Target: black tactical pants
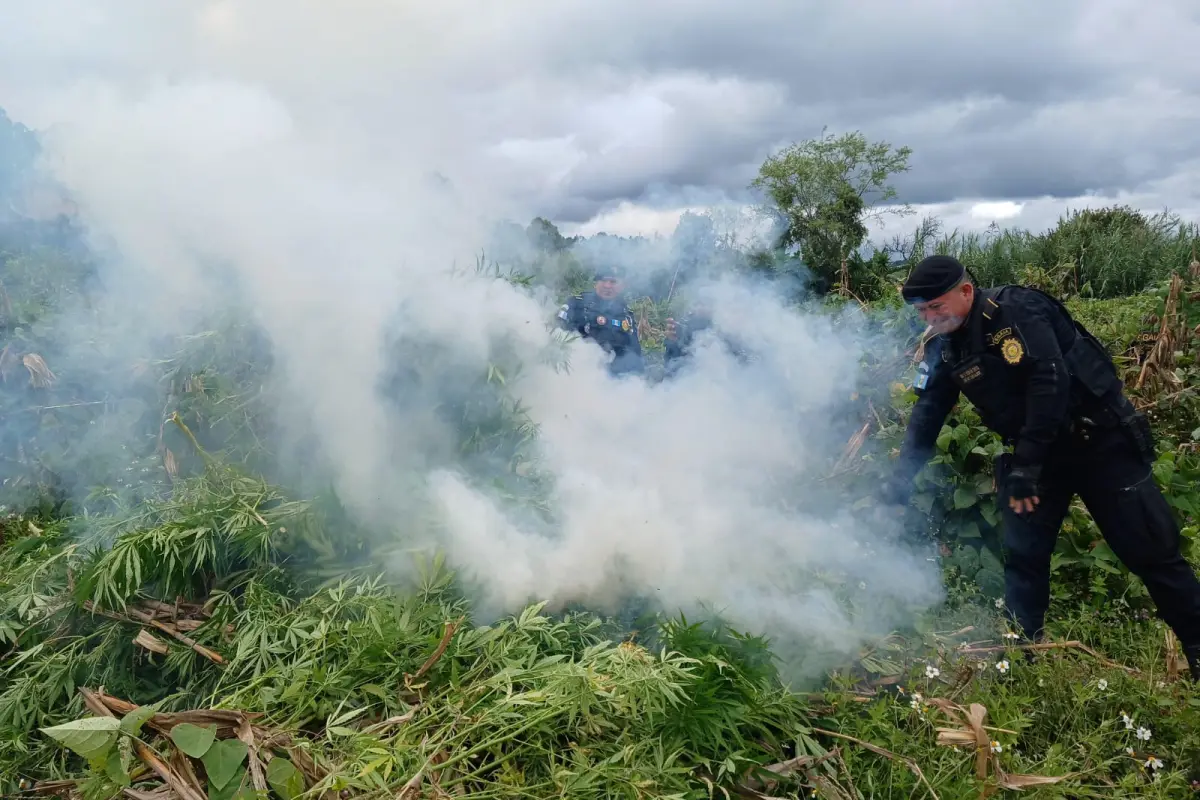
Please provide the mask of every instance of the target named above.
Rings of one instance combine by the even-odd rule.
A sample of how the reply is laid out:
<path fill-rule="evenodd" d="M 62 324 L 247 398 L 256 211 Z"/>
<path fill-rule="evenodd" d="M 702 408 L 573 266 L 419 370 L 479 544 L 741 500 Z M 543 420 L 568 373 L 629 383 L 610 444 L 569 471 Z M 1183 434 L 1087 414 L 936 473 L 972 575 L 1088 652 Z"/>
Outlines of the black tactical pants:
<path fill-rule="evenodd" d="M 1018 515 L 1009 509 L 1004 491 L 1000 495 L 1007 553 L 1005 562 L 1006 604 L 1027 637 L 1034 640 L 1042 636 L 1049 599 L 1050 565 L 1060 528 L 1074 495 L 1079 495 L 1112 550 L 1145 584 L 1161 618 L 1171 627 L 1186 650 L 1200 648 L 1200 582 L 1180 551 L 1181 535 L 1168 504 L 1154 481 L 1148 465 L 1119 427 L 1066 436 L 1044 467 L 1038 487 L 1040 503 L 1031 514 Z M 1006 470 L 1002 467 L 1000 477 L 1001 489 Z"/>

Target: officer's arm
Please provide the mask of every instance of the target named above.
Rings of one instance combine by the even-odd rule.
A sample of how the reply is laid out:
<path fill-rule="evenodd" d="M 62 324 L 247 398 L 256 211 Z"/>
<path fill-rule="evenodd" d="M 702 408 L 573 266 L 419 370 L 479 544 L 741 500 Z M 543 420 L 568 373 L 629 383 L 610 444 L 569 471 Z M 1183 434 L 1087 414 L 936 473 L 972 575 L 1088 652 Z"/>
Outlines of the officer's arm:
<path fill-rule="evenodd" d="M 904 437 L 890 487 L 895 494 L 893 501 L 904 504 L 911 492 L 913 479 L 934 454 L 937 438 L 950 412 L 959 398 L 959 387 L 941 370 L 935 369 L 931 374 L 923 371 L 919 372 L 913 386 L 918 393 Z M 936 359 L 929 359 L 925 363 L 937 363 Z"/>
<path fill-rule="evenodd" d="M 675 337 L 665 339 L 664 344 L 664 361 L 669 361 L 682 358 L 685 353 L 685 349 L 687 333 L 686 322 L 675 322 Z"/>
<path fill-rule="evenodd" d="M 580 298 L 576 297 L 571 297 L 567 303 L 563 303 L 557 314 L 558 325 L 565 330 L 577 330 L 581 327 L 580 320 Z"/>
<path fill-rule="evenodd" d="M 1045 303 L 1038 298 L 1020 299 L 1010 305 L 1015 330 L 1024 353 L 1020 357 L 1028 362 L 1025 424 L 1019 434 L 1013 453 L 1013 466 L 1041 467 L 1051 445 L 1061 432 L 1069 407 L 1070 385 L 1069 374 Z"/>

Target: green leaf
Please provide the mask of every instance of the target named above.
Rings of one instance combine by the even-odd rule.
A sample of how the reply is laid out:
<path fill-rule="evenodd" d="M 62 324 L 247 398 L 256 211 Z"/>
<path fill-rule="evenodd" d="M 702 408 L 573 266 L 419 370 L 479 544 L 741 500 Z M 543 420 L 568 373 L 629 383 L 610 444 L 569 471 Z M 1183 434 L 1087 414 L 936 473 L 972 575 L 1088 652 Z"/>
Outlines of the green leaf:
<path fill-rule="evenodd" d="M 302 775 L 288 759 L 281 757 L 276 757 L 271 760 L 267 768 L 267 780 L 273 790 L 285 800 L 292 800 L 305 791 L 304 779 Z"/>
<path fill-rule="evenodd" d="M 120 721 L 119 729 L 121 733 L 131 736 L 137 736 L 140 732 L 144 724 L 156 713 L 161 701 L 151 705 L 139 706 L 126 714 Z"/>
<path fill-rule="evenodd" d="M 256 796 L 252 787 L 244 785 L 247 772 L 246 766 L 241 766 L 224 786 L 218 787 L 213 783 L 210 772 L 209 780 L 208 795 L 209 800 L 231 800 L 235 797 L 244 797 L 251 800 Z"/>
<path fill-rule="evenodd" d="M 39 730 L 89 761 L 104 756 L 117 740 L 120 722 L 115 717 L 90 717 Z"/>
<path fill-rule="evenodd" d="M 976 502 L 977 496 L 973 487 L 966 485 L 959 485 L 954 492 L 954 509 L 959 510 L 968 508 Z"/>
<path fill-rule="evenodd" d="M 131 779 L 126 769 L 119 750 L 112 750 L 108 755 L 105 765 L 105 772 L 107 776 L 121 787 L 127 787 L 131 784 Z"/>
<path fill-rule="evenodd" d="M 977 539 L 982 537 L 977 523 L 972 520 L 962 525 L 958 530 L 958 536 L 962 539 Z"/>
<path fill-rule="evenodd" d="M 216 725 L 198 726 L 188 723 L 182 723 L 170 729 L 169 736 L 180 751 L 193 758 L 200 758 L 210 749 L 215 739 Z"/>
<path fill-rule="evenodd" d="M 359 687 L 359 689 L 364 692 L 373 695 L 386 702 L 390 700 L 391 696 L 380 686 L 376 684 L 365 684 Z"/>
<path fill-rule="evenodd" d="M 218 789 L 226 787 L 239 772 L 248 752 L 246 744 L 237 739 L 226 739 L 215 742 L 201 758 L 205 768 L 210 784 Z"/>

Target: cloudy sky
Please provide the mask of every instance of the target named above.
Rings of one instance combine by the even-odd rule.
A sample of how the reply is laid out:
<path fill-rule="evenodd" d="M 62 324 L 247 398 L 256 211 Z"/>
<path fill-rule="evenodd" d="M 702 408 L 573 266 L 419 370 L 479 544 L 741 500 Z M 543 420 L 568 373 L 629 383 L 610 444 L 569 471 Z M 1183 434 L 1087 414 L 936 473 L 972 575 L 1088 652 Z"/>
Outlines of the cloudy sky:
<path fill-rule="evenodd" d="M 567 231 L 669 232 L 682 209 L 747 200 L 746 187 L 766 155 L 797 139 L 858 129 L 869 137 L 913 148 L 912 171 L 896 180 L 902 199 L 940 214 L 949 226 L 983 228 L 993 220 L 1040 229 L 1069 207 L 1120 202 L 1200 216 L 1200 64 L 1190 52 L 1200 35 L 1200 6 L 1188 0 L 1014 0 L 972 3 L 946 0 L 845 0 L 837 4 L 799 0 L 689 1 L 475 0 L 439 3 L 198 0 L 176 4 L 138 0 L 0 0 L 6 22 L 0 29 L 0 105 L 32 125 L 53 125 L 80 96 L 112 91 L 135 102 L 180 82 L 210 80 L 243 86 L 271 97 L 296 124 L 321 119 L 325 136 L 335 130 L 363 156 L 402 146 L 462 191 L 487 191 L 523 212 L 551 217 Z M 254 115 L 211 99 L 213 113 L 235 128 Z"/>

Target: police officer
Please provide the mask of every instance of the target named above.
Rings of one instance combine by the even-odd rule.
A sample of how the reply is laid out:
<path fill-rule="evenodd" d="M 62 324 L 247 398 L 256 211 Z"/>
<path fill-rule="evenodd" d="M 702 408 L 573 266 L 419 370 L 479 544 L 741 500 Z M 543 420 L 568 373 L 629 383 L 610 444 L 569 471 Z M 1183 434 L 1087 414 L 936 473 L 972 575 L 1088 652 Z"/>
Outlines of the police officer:
<path fill-rule="evenodd" d="M 673 318 L 667 318 L 664 345 L 664 372 L 667 377 L 674 375 L 685 362 L 685 356 L 690 355 L 695 334 L 712 327 L 712 309 L 705 304 L 697 304 L 683 321 L 677 321 Z"/>
<path fill-rule="evenodd" d="M 635 319 L 624 299 L 621 276 L 616 268 L 603 268 L 594 273 L 594 290 L 574 296 L 561 306 L 558 316 L 560 327 L 579 333 L 582 337 L 592 339 L 614 357 L 609 364 L 609 373 L 615 376 L 644 373 L 644 360 Z"/>
<path fill-rule="evenodd" d="M 679 322 L 670 317 L 666 321 L 666 328 L 664 340 L 664 376 L 670 377 L 676 374 L 693 352 L 696 336 L 705 331 L 710 331 L 733 357 L 743 364 L 753 360 L 748 351 L 732 336 L 714 327 L 712 306 L 703 301 L 694 305 L 685 319 Z"/>
<path fill-rule="evenodd" d="M 1194 680 L 1200 678 L 1200 582 L 1181 553 L 1179 528 L 1150 471 L 1155 449 L 1147 419 L 1133 408 L 1107 351 L 1056 299 L 1035 289 L 1017 286 L 977 289 L 961 263 L 949 256 L 928 256 L 915 267 L 901 291 L 935 335 L 928 343 L 913 385 L 919 396 L 908 424 L 893 482 L 886 487 L 893 502 L 906 503 L 916 474 L 933 454 L 938 432 L 961 394 L 971 401 L 985 424 L 1013 448 L 997 463 L 997 481 L 1004 528 L 1006 604 L 1028 639 L 1041 639 L 1049 600 L 1050 564 L 1058 533 L 1074 495 L 1080 496 L 1112 550 L 1145 583 L 1162 619 L 1172 628 L 1182 645 Z"/>

